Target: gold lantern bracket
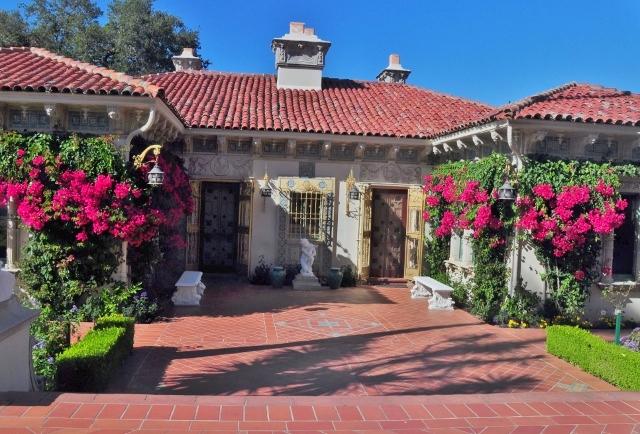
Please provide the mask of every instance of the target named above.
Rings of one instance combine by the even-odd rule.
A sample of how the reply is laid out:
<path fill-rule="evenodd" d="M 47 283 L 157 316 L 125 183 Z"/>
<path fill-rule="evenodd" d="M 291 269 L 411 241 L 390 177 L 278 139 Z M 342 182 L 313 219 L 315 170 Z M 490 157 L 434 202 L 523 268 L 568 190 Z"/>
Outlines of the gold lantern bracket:
<path fill-rule="evenodd" d="M 161 152 L 162 145 L 149 145 L 141 154 L 134 156 L 133 161 L 134 168 L 138 169 L 144 164 L 144 160 L 147 154 L 152 150 L 155 157 L 156 157 L 156 161 Z"/>

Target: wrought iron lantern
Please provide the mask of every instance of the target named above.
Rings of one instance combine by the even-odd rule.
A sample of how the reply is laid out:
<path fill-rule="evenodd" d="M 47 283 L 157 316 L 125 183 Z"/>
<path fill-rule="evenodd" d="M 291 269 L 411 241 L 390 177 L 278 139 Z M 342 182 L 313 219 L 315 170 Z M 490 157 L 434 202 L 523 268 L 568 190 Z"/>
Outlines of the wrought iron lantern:
<path fill-rule="evenodd" d="M 516 199 L 516 189 L 512 187 L 508 180 L 506 180 L 504 184 L 498 189 L 498 198 L 499 200 L 508 201 L 512 201 Z"/>
<path fill-rule="evenodd" d="M 152 186 L 159 186 L 163 184 L 164 178 L 164 172 L 159 168 L 157 163 L 156 162 L 154 166 L 148 174 L 148 184 Z"/>
<path fill-rule="evenodd" d="M 272 188 L 267 184 L 266 184 L 260 189 L 260 193 L 261 197 L 271 197 L 272 193 Z"/>
<path fill-rule="evenodd" d="M 162 148 L 162 145 L 149 145 L 142 153 L 138 155 L 133 157 L 134 168 L 139 169 L 144 164 L 146 164 L 144 160 L 148 152 L 152 150 L 154 154 L 155 158 L 155 163 L 153 168 L 148 174 L 148 184 L 152 186 L 158 186 L 163 184 L 164 178 L 164 172 L 158 167 L 157 160 Z"/>
<path fill-rule="evenodd" d="M 260 190 L 260 195 L 265 198 L 267 197 L 271 197 L 272 193 L 272 188 L 270 187 L 268 174 L 267 173 L 267 168 L 265 165 L 265 174 L 263 179 L 264 181 L 264 185 Z"/>
<path fill-rule="evenodd" d="M 356 201 L 360 199 L 360 192 L 356 186 L 354 185 L 349 191 L 349 199 L 352 200 Z"/>

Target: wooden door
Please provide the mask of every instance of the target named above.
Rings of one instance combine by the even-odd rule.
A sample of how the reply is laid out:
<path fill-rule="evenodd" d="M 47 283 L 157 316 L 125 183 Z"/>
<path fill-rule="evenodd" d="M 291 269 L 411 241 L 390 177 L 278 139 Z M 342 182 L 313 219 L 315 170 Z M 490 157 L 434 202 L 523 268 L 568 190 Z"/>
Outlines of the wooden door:
<path fill-rule="evenodd" d="M 204 182 L 201 190 L 202 198 L 202 203 L 200 233 L 200 254 L 201 272 L 216 272 L 231 273 L 236 271 L 238 232 L 239 183 L 222 183 Z"/>
<path fill-rule="evenodd" d="M 420 275 L 420 266 L 422 261 L 423 227 L 422 211 L 424 202 L 424 194 L 422 188 L 409 188 L 408 193 L 407 218 L 406 233 L 406 240 L 405 259 L 404 276 L 407 280 Z"/>
<path fill-rule="evenodd" d="M 360 203 L 360 231 L 359 238 L 360 242 L 359 247 L 358 269 L 361 281 L 367 281 L 370 276 L 370 255 L 371 251 L 372 205 L 372 189 L 368 186 L 363 186 L 362 199 Z"/>
<path fill-rule="evenodd" d="M 374 189 L 373 195 L 370 267 L 370 276 L 380 278 L 404 278 L 405 241 L 406 233 L 407 190 L 396 190 Z"/>

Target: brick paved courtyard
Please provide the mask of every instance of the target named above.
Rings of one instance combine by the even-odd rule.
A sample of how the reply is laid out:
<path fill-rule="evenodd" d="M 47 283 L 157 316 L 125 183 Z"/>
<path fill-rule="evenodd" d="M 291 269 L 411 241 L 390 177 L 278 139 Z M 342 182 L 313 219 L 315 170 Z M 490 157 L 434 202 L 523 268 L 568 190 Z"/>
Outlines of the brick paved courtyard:
<path fill-rule="evenodd" d="M 544 330 L 504 330 L 481 323 L 463 311 L 429 311 L 427 300 L 411 300 L 407 288 L 365 287 L 316 292 L 296 292 L 243 285 L 234 280 L 209 276 L 201 307 L 175 309 L 164 322 L 136 326 L 135 350 L 115 377 L 106 394 L 0 393 L 0 433 L 94 433 L 113 434 L 138 433 L 324 433 L 541 434 L 598 433 L 621 434 L 640 433 L 640 392 L 619 392 L 612 386 L 544 353 Z"/>
<path fill-rule="evenodd" d="M 348 396 L 413 395 L 534 392 L 611 391 L 615 388 L 547 354 L 544 349 L 545 330 L 517 330 L 501 329 L 485 324 L 463 311 L 429 311 L 426 299 L 411 299 L 407 287 L 371 287 L 345 288 L 335 291 L 304 292 L 240 284 L 236 279 L 206 276 L 207 287 L 200 307 L 177 307 L 165 322 L 137 326 L 135 351 L 122 368 L 109 388 L 110 392 L 147 394 L 308 396 L 331 395 Z"/>

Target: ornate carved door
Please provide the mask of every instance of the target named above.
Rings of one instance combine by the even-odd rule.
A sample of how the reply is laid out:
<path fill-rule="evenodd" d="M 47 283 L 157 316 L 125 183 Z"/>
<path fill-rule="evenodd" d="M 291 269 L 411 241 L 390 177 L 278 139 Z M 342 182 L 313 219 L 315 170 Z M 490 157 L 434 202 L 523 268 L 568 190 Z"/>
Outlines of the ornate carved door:
<path fill-rule="evenodd" d="M 405 262 L 404 277 L 407 279 L 420 275 L 420 265 L 422 261 L 423 229 L 422 211 L 424 202 L 424 194 L 421 188 L 410 188 L 408 191 L 408 205 L 406 232 L 406 239 Z"/>
<path fill-rule="evenodd" d="M 200 242 L 199 238 L 200 230 L 200 217 L 201 201 L 200 188 L 201 184 L 200 181 L 190 181 L 194 203 L 195 204 L 193 213 L 187 217 L 187 240 L 186 265 L 185 269 L 187 270 L 194 271 L 199 269 L 199 246 Z"/>
<path fill-rule="evenodd" d="M 372 189 L 368 186 L 363 186 L 364 190 L 362 195 L 362 199 L 360 203 L 360 228 L 359 263 L 358 267 L 361 280 L 365 281 L 369 279 L 370 275 L 371 232 L 372 224 Z"/>
<path fill-rule="evenodd" d="M 204 182 L 201 190 L 202 197 L 201 224 L 200 228 L 201 249 L 200 254 L 201 272 L 236 272 L 238 233 L 238 211 L 240 183 L 222 183 Z"/>
<path fill-rule="evenodd" d="M 374 189 L 373 194 L 370 269 L 370 277 L 404 278 L 404 272 L 407 201 L 407 190 L 392 190 Z"/>
<path fill-rule="evenodd" d="M 237 256 L 236 271 L 239 276 L 248 277 L 249 273 L 250 253 L 251 224 L 252 206 L 253 183 L 249 181 L 245 181 L 240 184 L 240 190 L 238 212 L 238 229 Z"/>

